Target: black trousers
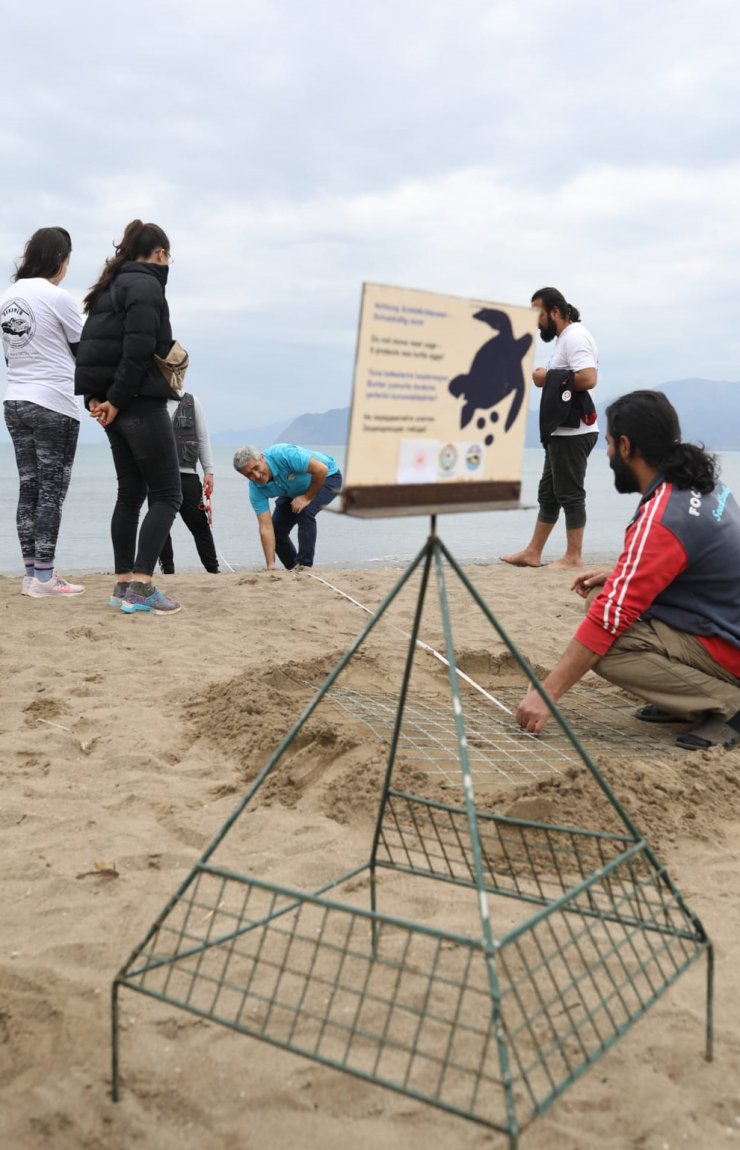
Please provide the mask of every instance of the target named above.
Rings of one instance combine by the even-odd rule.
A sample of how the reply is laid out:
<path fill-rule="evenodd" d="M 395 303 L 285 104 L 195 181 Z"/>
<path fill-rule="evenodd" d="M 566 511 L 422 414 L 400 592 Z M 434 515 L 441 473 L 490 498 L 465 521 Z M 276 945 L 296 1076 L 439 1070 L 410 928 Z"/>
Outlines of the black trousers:
<path fill-rule="evenodd" d="M 574 436 L 552 436 L 545 450 L 545 461 L 538 491 L 539 512 L 537 517 L 541 522 L 554 524 L 563 510 L 567 529 L 580 529 L 586 525 L 586 502 L 585 479 L 588 457 L 598 441 L 598 433 L 587 433 Z"/>
<path fill-rule="evenodd" d="M 206 571 L 218 574 L 219 568 L 215 544 L 205 511 L 201 509 L 203 494 L 202 484 L 198 475 L 186 472 L 180 472 L 180 478 L 183 498 L 179 511 L 181 517 L 193 536 L 199 557 Z M 171 537 L 169 534 L 161 550 L 159 560 L 163 573 L 174 573 L 174 557 Z"/>
<path fill-rule="evenodd" d="M 308 567 L 313 566 L 317 534 L 316 515 L 334 499 L 341 489 L 342 483 L 342 474 L 338 471 L 326 478 L 323 485 L 309 505 L 296 515 L 292 510 L 290 497 L 278 496 L 272 516 L 276 554 L 285 568 L 290 570 L 297 565 Z M 290 538 L 290 533 L 297 524 L 298 530 L 298 551 Z"/>
<path fill-rule="evenodd" d="M 118 493 L 111 524 L 115 569 L 117 574 L 133 571 L 151 576 L 164 541 L 176 516 L 182 498 L 175 436 L 165 399 L 137 396 L 105 429 L 111 448 L 118 482 Z M 148 494 L 149 508 L 139 529 L 139 513 Z"/>

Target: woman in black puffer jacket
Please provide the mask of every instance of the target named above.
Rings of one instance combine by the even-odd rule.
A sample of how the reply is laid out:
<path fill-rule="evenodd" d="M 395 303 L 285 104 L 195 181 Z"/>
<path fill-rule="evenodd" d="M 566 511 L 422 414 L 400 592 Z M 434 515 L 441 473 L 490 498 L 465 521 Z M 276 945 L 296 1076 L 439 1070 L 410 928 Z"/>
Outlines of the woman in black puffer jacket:
<path fill-rule="evenodd" d="M 118 482 L 118 493 L 111 524 L 116 580 L 110 603 L 127 613 L 146 611 L 173 613 L 181 608 L 177 602 L 156 589 L 151 581 L 155 566 L 182 500 L 177 449 L 166 401 L 175 396 L 153 359 L 155 354 L 165 358 L 173 341 L 165 290 L 171 258 L 168 236 L 158 225 L 134 220 L 126 227 L 123 238 L 83 302 L 88 316 L 82 331 L 76 359 L 75 392 L 84 396 L 87 409 L 105 430 L 111 446 Z M 150 505 L 139 530 L 139 513 L 148 493 Z"/>

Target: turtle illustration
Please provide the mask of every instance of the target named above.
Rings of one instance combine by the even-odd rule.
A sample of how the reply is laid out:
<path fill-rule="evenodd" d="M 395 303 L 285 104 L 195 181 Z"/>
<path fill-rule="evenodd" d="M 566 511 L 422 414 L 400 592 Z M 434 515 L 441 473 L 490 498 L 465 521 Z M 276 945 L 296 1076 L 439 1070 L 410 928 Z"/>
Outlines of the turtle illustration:
<path fill-rule="evenodd" d="M 15 317 L 12 317 L 8 320 L 3 320 L 1 325 L 2 329 L 7 335 L 16 336 L 24 334 L 28 331 L 28 323 Z"/>
<path fill-rule="evenodd" d="M 513 398 L 503 430 L 508 431 L 516 420 L 525 395 L 525 384 L 522 361 L 532 342 L 532 336 L 528 333 L 518 339 L 514 338 L 509 316 L 504 312 L 496 309 L 484 308 L 473 314 L 473 318 L 487 324 L 498 333 L 479 348 L 474 357 L 468 373 L 459 375 L 452 379 L 448 386 L 450 394 L 465 400 L 460 417 L 460 429 L 466 428 L 478 410 L 486 411 L 512 392 Z"/>

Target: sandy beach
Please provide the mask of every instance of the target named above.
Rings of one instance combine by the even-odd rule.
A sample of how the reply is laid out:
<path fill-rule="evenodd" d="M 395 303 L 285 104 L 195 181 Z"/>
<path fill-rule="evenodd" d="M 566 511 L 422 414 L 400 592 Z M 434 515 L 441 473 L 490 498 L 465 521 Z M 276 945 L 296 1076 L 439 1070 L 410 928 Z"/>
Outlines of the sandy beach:
<path fill-rule="evenodd" d="M 63 603 L 22 598 L 19 579 L 0 579 L 3 687 L 0 822 L 0 1144 L 8 1150 L 243 1150 L 247 1148 L 338 1150 L 426 1150 L 432 1142 L 467 1150 L 505 1145 L 505 1139 L 485 1128 L 123 989 L 120 1102 L 110 1100 L 110 987 L 113 978 L 369 616 L 309 574 L 261 573 L 173 576 L 165 586 L 185 607 L 173 618 L 129 617 L 106 606 L 111 576 L 85 576 L 87 595 Z M 669 734 L 624 720 L 621 741 L 600 745 L 594 758 L 717 945 L 715 1060 L 704 1060 L 705 961 L 696 963 L 625 1037 L 524 1133 L 521 1145 L 529 1150 L 678 1150 L 713 1150 L 740 1142 L 740 749 L 678 754 L 671 749 Z M 230 865 L 244 872 L 312 890 L 353 866 L 372 834 L 387 745 L 366 724 L 333 703 L 326 703 L 267 781 L 232 835 Z M 541 671 L 553 663 L 583 612 L 565 571 L 511 569 L 500 565 L 469 569 L 470 577 L 525 657 Z M 528 780 L 482 779 L 476 795 L 487 810 L 579 826 L 588 822 L 600 797 L 583 767 Z M 522 680 L 505 647 L 456 581 L 448 585 L 459 665 L 488 692 L 516 692 Z M 341 681 L 357 693 L 397 694 L 416 597 L 414 580 L 372 633 Z M 434 889 L 393 875 L 382 890 L 387 910 L 422 922 L 457 912 L 436 902 Z M 332 571 L 325 579 L 374 611 L 399 571 Z M 443 697 L 447 673 L 437 659 L 418 654 L 412 690 L 420 698 Z M 422 620 L 421 638 L 437 651 L 445 648 L 439 614 L 431 607 Z M 593 698 L 629 716 L 631 703 L 590 676 Z M 454 795 L 456 783 L 444 777 L 433 785 Z"/>

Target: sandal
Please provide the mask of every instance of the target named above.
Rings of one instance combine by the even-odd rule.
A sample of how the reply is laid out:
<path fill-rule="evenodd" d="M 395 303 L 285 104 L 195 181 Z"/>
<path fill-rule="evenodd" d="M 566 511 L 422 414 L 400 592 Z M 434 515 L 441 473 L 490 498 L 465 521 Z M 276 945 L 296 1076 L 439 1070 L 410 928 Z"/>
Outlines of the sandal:
<path fill-rule="evenodd" d="M 648 704 L 638 709 L 635 713 L 635 717 L 641 721 L 657 723 L 677 723 L 689 721 L 686 719 L 664 710 L 653 704 Z"/>
<path fill-rule="evenodd" d="M 704 749 L 710 749 L 716 747 L 730 748 L 740 743 L 740 732 L 717 716 L 713 716 L 694 730 L 678 736 L 676 740 L 677 745 L 689 750 Z"/>

